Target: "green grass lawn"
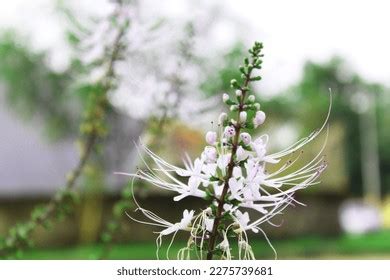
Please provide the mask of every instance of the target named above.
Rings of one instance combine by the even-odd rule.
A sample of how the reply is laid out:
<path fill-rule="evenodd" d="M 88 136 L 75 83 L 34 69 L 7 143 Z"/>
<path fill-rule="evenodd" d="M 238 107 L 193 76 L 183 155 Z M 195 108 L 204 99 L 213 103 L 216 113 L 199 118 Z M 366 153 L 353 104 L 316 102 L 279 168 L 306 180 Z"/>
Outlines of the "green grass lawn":
<path fill-rule="evenodd" d="M 385 231 L 359 236 L 346 236 L 329 238 L 319 237 L 306 237 L 284 240 L 274 240 L 272 243 L 278 253 L 278 259 L 362 259 L 381 258 L 390 259 L 390 231 Z M 66 248 L 46 249 L 35 249 L 27 251 L 21 255 L 21 259 L 97 259 L 102 251 L 102 245 L 86 245 Z M 108 258 L 111 259 L 156 259 L 156 246 L 154 242 L 148 243 L 140 243 L 114 244 Z M 273 259 L 274 255 L 271 249 L 265 241 L 259 240 L 254 240 L 251 244 L 258 259 Z M 172 246 L 169 257 L 174 258 L 178 249 L 185 245 L 181 242 L 177 242 Z M 160 250 L 160 258 L 165 260 L 165 247 Z"/>

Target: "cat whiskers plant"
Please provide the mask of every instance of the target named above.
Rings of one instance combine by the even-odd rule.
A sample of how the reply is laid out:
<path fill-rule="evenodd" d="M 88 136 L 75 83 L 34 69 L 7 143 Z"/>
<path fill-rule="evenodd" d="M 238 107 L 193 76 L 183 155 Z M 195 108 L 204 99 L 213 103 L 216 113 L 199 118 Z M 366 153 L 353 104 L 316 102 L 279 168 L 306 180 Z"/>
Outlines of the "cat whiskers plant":
<path fill-rule="evenodd" d="M 250 94 L 250 83 L 261 79 L 255 72 L 261 69 L 263 45 L 257 41 L 249 51 L 250 57 L 244 59 L 244 65 L 240 67 L 242 81 L 232 80 L 231 85 L 235 92 L 234 98 L 225 92 L 222 97 L 223 102 L 230 106 L 230 114 L 222 113 L 219 117 L 217 131 L 206 132 L 205 139 L 207 145 L 201 155 L 192 162 L 187 155 L 184 161 L 184 167 L 175 166 L 169 163 L 141 144 L 139 148 L 147 156 L 151 158 L 155 167 L 151 167 L 144 161 L 147 170 L 138 170 L 135 174 L 119 173 L 149 183 L 158 188 L 175 192 L 174 201 L 180 201 L 190 196 L 205 200 L 208 206 L 197 215 L 195 209 L 184 210 L 182 219 L 176 223 L 168 222 L 150 211 L 142 208 L 136 201 L 138 209 L 149 221 L 139 221 L 139 222 L 164 228 L 157 237 L 157 250 L 161 247 L 162 237 L 173 234 L 169 247 L 170 248 L 179 230 L 191 233 L 186 246 L 180 250 L 176 256 L 180 259 L 189 259 L 194 256 L 199 259 L 212 259 L 215 255 L 222 259 L 255 259 L 248 237 L 248 232 L 262 233 L 276 255 L 276 251 L 261 226 L 266 223 L 276 226 L 271 220 L 282 213 L 290 205 L 303 204 L 295 199 L 294 195 L 297 191 L 319 183 L 318 179 L 327 166 L 323 153 L 328 133 L 327 124 L 331 109 L 331 94 L 328 113 L 323 124 L 319 129 L 285 149 L 272 154 L 268 153 L 269 136 L 265 134 L 252 140 L 251 131 L 265 123 L 266 114 L 260 110 L 260 104 L 256 102 L 254 94 Z M 301 148 L 316 138 L 326 127 L 326 139 L 317 155 L 308 162 L 294 170 L 302 156 Z M 268 166 L 279 166 L 275 171 L 268 172 Z M 239 256 L 233 256 L 234 248 Z M 250 216 L 247 209 L 252 211 Z M 257 213 L 257 218 L 253 213 Z"/>

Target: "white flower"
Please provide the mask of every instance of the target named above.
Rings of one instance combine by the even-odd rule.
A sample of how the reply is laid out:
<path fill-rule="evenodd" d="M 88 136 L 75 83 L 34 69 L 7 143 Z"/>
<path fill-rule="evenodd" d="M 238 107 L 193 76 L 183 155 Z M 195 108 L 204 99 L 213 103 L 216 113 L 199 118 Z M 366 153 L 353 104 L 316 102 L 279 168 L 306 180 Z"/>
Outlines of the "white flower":
<path fill-rule="evenodd" d="M 225 252 L 230 251 L 230 245 L 228 240 L 226 236 L 226 233 L 224 233 L 224 237 L 223 241 L 216 246 L 216 248 L 220 248 L 221 250 Z"/>
<path fill-rule="evenodd" d="M 204 176 L 203 182 L 206 186 L 209 182 L 207 179 L 212 177 L 215 176 L 217 167 L 217 164 L 215 163 L 207 163 L 209 164 L 204 164 L 202 167 L 203 176 Z"/>
<path fill-rule="evenodd" d="M 253 95 L 251 95 L 248 97 L 248 101 L 252 103 L 255 101 L 255 96 Z"/>
<path fill-rule="evenodd" d="M 193 196 L 204 197 L 205 195 L 204 191 L 199 190 L 200 185 L 202 181 L 200 177 L 195 176 L 191 176 L 188 180 L 188 184 L 186 188 L 183 188 L 180 190 L 177 191 L 181 194 L 174 197 L 174 201 L 179 201 L 188 196 Z"/>
<path fill-rule="evenodd" d="M 256 139 L 256 140 L 250 143 L 250 145 L 252 149 L 256 154 L 256 157 L 261 161 L 272 163 L 277 163 L 280 161 L 270 156 L 268 156 L 266 155 L 267 151 L 266 148 L 268 141 L 269 138 L 267 134 L 264 134 Z"/>
<path fill-rule="evenodd" d="M 133 217 L 129 215 L 127 216 L 133 220 L 144 224 L 157 226 L 165 228 L 165 229 L 159 232 L 160 236 L 167 235 L 178 231 L 181 230 L 189 231 L 190 229 L 189 227 L 193 218 L 195 212 L 194 210 L 188 211 L 187 209 L 183 211 L 183 216 L 180 222 L 174 224 L 165 220 L 154 213 L 150 211 L 140 207 L 139 206 L 136 200 L 135 202 L 138 207 L 135 211 L 141 211 L 144 216 L 151 220 L 151 222 L 147 221 L 143 221 L 136 219 Z"/>
<path fill-rule="evenodd" d="M 205 138 L 207 143 L 210 145 L 215 145 L 216 143 L 217 137 L 217 133 L 212 131 L 208 131 L 206 134 Z"/>
<path fill-rule="evenodd" d="M 239 201 L 243 200 L 242 199 L 241 195 L 243 187 L 243 179 L 236 180 L 238 179 L 235 178 L 230 178 L 228 183 L 229 185 L 229 189 L 231 193 L 231 195 L 230 199 L 235 199 Z"/>
<path fill-rule="evenodd" d="M 215 183 L 213 184 L 212 184 L 215 196 L 218 197 L 220 197 L 222 193 L 224 185 L 220 185 L 216 183 Z"/>
<path fill-rule="evenodd" d="M 217 165 L 220 170 L 225 170 L 229 163 L 231 158 L 231 154 L 227 154 L 225 155 L 220 155 L 217 161 Z"/>
<path fill-rule="evenodd" d="M 249 133 L 243 132 L 245 133 L 241 133 L 240 136 L 241 139 L 245 145 L 249 145 L 251 142 L 251 135 Z"/>
<path fill-rule="evenodd" d="M 230 138 L 234 136 L 236 132 L 234 127 L 232 126 L 228 126 L 226 127 L 225 128 L 224 133 L 225 137 Z"/>
<path fill-rule="evenodd" d="M 235 93 L 237 97 L 241 97 L 242 95 L 242 91 L 238 89 L 238 90 L 235 91 Z"/>
<path fill-rule="evenodd" d="M 240 167 L 236 166 L 233 168 L 233 170 L 232 174 L 234 178 L 238 178 L 242 177 L 242 172 Z"/>
<path fill-rule="evenodd" d="M 263 223 L 273 224 L 271 219 L 282 212 L 285 208 L 292 204 L 303 204 L 293 198 L 296 191 L 318 184 L 317 179 L 325 169 L 327 165 L 322 154 L 327 140 L 328 130 L 322 148 L 312 160 L 294 169 L 290 169 L 300 158 L 301 153 L 293 154 L 299 149 L 317 137 L 326 125 L 330 112 L 330 107 L 325 122 L 319 130 L 279 152 L 268 154 L 267 147 L 270 138 L 265 134 L 252 141 L 251 135 L 246 132 L 236 135 L 236 127 L 233 123 L 218 134 L 212 131 L 206 132 L 206 141 L 210 146 L 206 146 L 200 157 L 192 162 L 187 155 L 184 161 L 185 169 L 167 163 L 144 146 L 145 153 L 150 156 L 154 163 L 155 167 L 151 169 L 145 161 L 146 171 L 140 170 L 135 174 L 126 174 L 136 178 L 140 178 L 160 188 L 176 192 L 173 200 L 177 201 L 189 196 L 199 197 L 207 200 L 211 199 L 206 210 L 194 217 L 194 211 L 184 211 L 181 221 L 174 224 L 167 222 L 151 212 L 140 208 L 144 215 L 154 222 L 147 223 L 165 228 L 159 234 L 157 242 L 159 248 L 162 236 L 174 233 L 173 239 L 177 231 L 186 230 L 192 232 L 187 247 L 180 250 L 182 257 L 187 255 L 194 244 L 200 248 L 200 257 L 203 250 L 208 250 L 204 246 L 214 227 L 218 225 L 219 220 L 222 216 L 227 230 L 217 227 L 217 247 L 223 251 L 221 258 L 231 259 L 230 244 L 226 234 L 232 232 L 236 235 L 239 246 L 239 259 L 254 259 L 252 250 L 248 243 L 246 231 L 261 232 L 269 243 L 268 239 L 262 228 Z M 256 127 L 265 121 L 265 115 L 262 111 L 258 111 L 253 121 Z M 252 209 L 259 212 L 257 218 L 251 218 L 244 208 Z M 240 111 L 239 122 L 248 117 Z M 281 164 L 273 168 L 268 167 L 280 162 Z M 226 115 L 221 114 L 220 119 L 226 120 Z M 187 178 L 178 179 L 176 175 Z M 288 157 L 283 164 L 286 155 Z"/>
<path fill-rule="evenodd" d="M 249 215 L 248 212 L 243 213 L 239 210 L 237 210 L 234 212 L 235 218 L 236 216 L 237 221 L 242 228 L 245 229 L 247 228 L 250 221 Z M 257 232 L 259 231 L 257 230 L 252 228 L 252 231 Z"/>
<path fill-rule="evenodd" d="M 186 168 L 185 170 L 181 169 L 180 168 L 176 169 L 176 173 L 181 176 L 187 177 L 191 176 L 198 177 L 202 177 L 202 171 L 204 164 L 204 159 L 202 159 L 196 158 L 193 165 L 192 163 L 188 158 L 187 161 L 184 161 L 184 164 Z"/>
<path fill-rule="evenodd" d="M 244 198 L 240 206 L 244 208 L 250 208 L 255 210 L 263 214 L 267 214 L 268 212 L 264 207 L 264 203 L 254 203 L 255 197 L 254 190 L 256 190 L 258 194 L 256 195 L 259 196 L 259 191 L 253 188 L 245 187 L 242 192 Z M 272 206 L 275 204 L 273 203 L 268 203 L 267 206 Z"/>
<path fill-rule="evenodd" d="M 238 162 L 243 161 L 248 158 L 249 154 L 247 151 L 240 146 L 238 146 L 236 153 L 236 158 Z"/>
<path fill-rule="evenodd" d="M 207 175 L 203 172 L 205 163 L 200 159 L 196 159 L 193 165 L 189 160 L 185 163 L 186 169 L 179 168 L 168 163 L 156 155 L 146 147 L 142 146 L 147 154 L 151 157 L 158 168 L 155 169 L 141 170 L 134 174 L 122 173 L 116 173 L 119 174 L 125 175 L 144 180 L 159 188 L 176 192 L 180 194 L 180 195 L 174 197 L 174 200 L 177 201 L 187 196 L 205 197 L 206 195 L 205 191 L 199 189 L 200 183 L 203 181 L 208 179 Z M 175 173 L 180 176 L 189 177 L 187 185 L 175 177 L 173 173 Z"/>
<path fill-rule="evenodd" d="M 174 232 L 176 232 L 180 230 L 187 230 L 189 226 L 190 225 L 194 215 L 194 210 L 189 211 L 184 209 L 183 216 L 180 222 L 176 223 L 171 226 L 160 232 L 161 235 L 168 235 Z"/>
<path fill-rule="evenodd" d="M 224 204 L 223 208 L 225 212 L 226 211 L 228 213 L 232 212 L 233 211 L 237 208 L 237 206 L 233 207 L 233 205 L 229 204 Z"/>
<path fill-rule="evenodd" d="M 214 219 L 210 218 L 205 218 L 204 222 L 206 230 L 209 232 L 212 232 L 213 225 L 214 221 Z"/>
<path fill-rule="evenodd" d="M 221 242 L 215 247 L 220 249 L 224 252 L 223 253 L 222 257 L 228 260 L 231 260 L 232 258 L 230 250 L 231 252 L 231 250 L 228 238 L 225 230 L 224 232 L 223 230 L 222 234 L 223 238 L 222 242 Z"/>
<path fill-rule="evenodd" d="M 266 116 L 264 112 L 262 111 L 257 111 L 255 116 L 253 120 L 253 123 L 256 129 L 259 125 L 263 124 L 266 118 Z"/>
<path fill-rule="evenodd" d="M 268 178 L 264 172 L 264 168 L 263 165 L 260 165 L 260 161 L 254 158 L 250 159 L 245 164 L 245 166 L 247 175 L 246 180 L 246 184 L 251 187 L 252 187 L 252 185 L 260 186 L 261 185 L 265 185 L 271 187 L 280 187 L 281 185 L 282 184 L 277 184 L 272 181 L 274 180 L 267 180 Z M 259 198 L 259 195 L 255 194 L 255 198 Z M 259 191 L 253 191 L 257 193 Z"/>

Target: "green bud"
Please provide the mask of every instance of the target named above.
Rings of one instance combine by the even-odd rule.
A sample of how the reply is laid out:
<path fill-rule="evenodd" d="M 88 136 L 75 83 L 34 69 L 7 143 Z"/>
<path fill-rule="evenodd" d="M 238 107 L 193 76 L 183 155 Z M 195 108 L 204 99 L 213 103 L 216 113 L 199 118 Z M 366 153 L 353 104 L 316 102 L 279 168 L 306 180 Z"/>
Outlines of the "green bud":
<path fill-rule="evenodd" d="M 261 76 L 257 76 L 250 78 L 250 81 L 260 81 L 261 80 Z"/>
<path fill-rule="evenodd" d="M 236 105 L 232 105 L 230 108 L 231 111 L 235 111 L 238 110 L 238 106 Z"/>
<path fill-rule="evenodd" d="M 248 97 L 248 101 L 251 103 L 253 103 L 255 100 L 255 96 L 253 95 L 251 95 Z"/>
<path fill-rule="evenodd" d="M 240 87 L 236 79 L 232 79 L 231 82 L 231 87 L 236 89 L 240 88 Z"/>
<path fill-rule="evenodd" d="M 236 105 L 236 102 L 233 101 L 229 99 L 229 101 L 228 99 L 225 103 L 228 105 Z"/>

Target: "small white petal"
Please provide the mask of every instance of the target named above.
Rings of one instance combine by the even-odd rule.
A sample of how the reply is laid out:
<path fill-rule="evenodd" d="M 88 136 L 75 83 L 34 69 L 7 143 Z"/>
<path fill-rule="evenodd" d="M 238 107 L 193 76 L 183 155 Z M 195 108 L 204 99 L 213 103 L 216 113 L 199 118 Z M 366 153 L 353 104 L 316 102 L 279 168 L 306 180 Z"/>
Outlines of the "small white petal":
<path fill-rule="evenodd" d="M 212 232 L 213 225 L 214 223 L 214 219 L 209 218 L 205 218 L 204 222 L 205 224 L 206 230 L 210 232 Z"/>
<path fill-rule="evenodd" d="M 244 160 L 248 158 L 249 154 L 249 153 L 240 146 L 237 148 L 236 155 L 237 162 L 238 160 L 239 162 Z"/>
<path fill-rule="evenodd" d="M 242 172 L 240 167 L 237 166 L 233 168 L 233 176 L 234 178 L 238 178 L 242 177 Z"/>
<path fill-rule="evenodd" d="M 241 227 L 246 228 L 250 220 L 248 212 L 243 213 L 239 210 L 236 210 L 234 214 L 238 221 L 241 226 Z"/>
<path fill-rule="evenodd" d="M 225 170 L 230 161 L 231 155 L 232 154 L 227 154 L 225 155 L 220 155 L 217 161 L 218 168 L 222 170 Z"/>

